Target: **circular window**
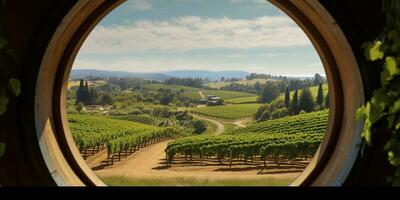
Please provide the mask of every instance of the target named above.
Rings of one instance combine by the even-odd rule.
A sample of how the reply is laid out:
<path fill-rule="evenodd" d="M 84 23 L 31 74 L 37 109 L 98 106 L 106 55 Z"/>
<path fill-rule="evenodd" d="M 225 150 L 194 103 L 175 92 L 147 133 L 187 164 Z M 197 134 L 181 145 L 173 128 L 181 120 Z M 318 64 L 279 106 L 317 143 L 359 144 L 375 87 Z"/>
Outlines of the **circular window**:
<path fill-rule="evenodd" d="M 346 39 L 335 21 L 318 1 L 296 2 L 272 0 L 273 3 L 293 19 L 303 30 L 307 34 L 317 51 L 322 61 L 328 80 L 331 106 L 329 112 L 328 129 L 320 146 L 310 163 L 302 174 L 294 181 L 291 185 L 340 185 L 345 179 L 356 157 L 358 150 L 357 145 L 360 139 L 361 124 L 355 120 L 355 111 L 364 102 L 361 80 L 356 61 Z M 62 185 L 105 185 L 102 181 L 98 178 L 86 164 L 76 147 L 69 128 L 66 110 L 66 100 L 67 84 L 74 59 L 87 36 L 100 20 L 112 10 L 125 1 L 79 1 L 70 11 L 59 26 L 49 44 L 42 62 L 37 81 L 35 101 L 36 129 L 42 154 L 48 168 L 57 184 Z"/>

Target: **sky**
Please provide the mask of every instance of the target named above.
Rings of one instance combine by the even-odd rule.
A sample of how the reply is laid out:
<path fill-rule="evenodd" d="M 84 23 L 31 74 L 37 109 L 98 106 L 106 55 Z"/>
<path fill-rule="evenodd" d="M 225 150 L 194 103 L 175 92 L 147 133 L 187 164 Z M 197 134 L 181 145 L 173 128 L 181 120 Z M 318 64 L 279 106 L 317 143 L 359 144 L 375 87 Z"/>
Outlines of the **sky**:
<path fill-rule="evenodd" d="M 272 4 L 264 0 L 127 0 L 102 20 L 89 35 L 79 52 L 73 65 L 73 69 L 93 69 L 115 71 L 144 72 L 159 72 L 175 70 L 210 70 L 215 71 L 236 70 L 277 75 L 296 76 L 313 75 L 317 73 L 324 75 L 324 70 L 318 54 L 305 34 L 289 17 Z"/>

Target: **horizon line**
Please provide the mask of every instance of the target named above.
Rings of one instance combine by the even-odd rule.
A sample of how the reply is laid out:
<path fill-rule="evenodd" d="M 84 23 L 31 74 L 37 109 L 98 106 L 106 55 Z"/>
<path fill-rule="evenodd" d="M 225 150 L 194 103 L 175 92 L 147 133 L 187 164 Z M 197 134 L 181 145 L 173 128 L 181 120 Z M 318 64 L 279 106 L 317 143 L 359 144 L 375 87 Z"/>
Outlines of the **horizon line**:
<path fill-rule="evenodd" d="M 325 73 L 322 74 L 317 72 L 313 74 L 297 74 L 293 75 L 275 74 L 263 72 L 259 73 L 260 72 L 251 72 L 243 70 L 213 70 L 195 69 L 188 69 L 190 70 L 185 69 L 179 70 L 173 70 L 146 72 L 135 71 L 117 70 L 111 70 L 97 69 L 93 69 L 87 68 L 85 69 L 71 69 L 71 71 L 76 70 L 93 70 L 111 72 L 120 72 L 139 73 L 149 74 L 154 73 L 164 73 L 176 71 L 200 71 L 219 72 L 225 72 L 230 71 L 230 72 L 234 71 L 239 72 L 253 73 L 262 74 L 267 74 L 273 76 L 292 77 L 312 77 L 317 73 L 323 77 L 327 77 Z"/>

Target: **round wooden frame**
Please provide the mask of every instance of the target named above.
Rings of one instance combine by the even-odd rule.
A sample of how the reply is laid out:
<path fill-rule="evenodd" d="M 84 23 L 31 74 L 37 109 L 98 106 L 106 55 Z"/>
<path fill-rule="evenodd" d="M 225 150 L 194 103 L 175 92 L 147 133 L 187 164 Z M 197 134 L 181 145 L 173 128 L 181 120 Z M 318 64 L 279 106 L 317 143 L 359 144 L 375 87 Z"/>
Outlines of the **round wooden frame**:
<path fill-rule="evenodd" d="M 335 21 L 320 3 L 316 0 L 269 0 L 292 18 L 303 30 L 307 34 L 317 51 L 323 63 L 328 79 L 331 107 L 329 115 L 329 120 L 328 130 L 321 145 L 308 166 L 304 171 L 291 185 L 295 186 L 318 185 L 341 185 L 346 178 L 358 154 L 358 146 L 362 127 L 362 123 L 355 120 L 356 109 L 364 104 L 364 95 L 362 82 L 357 63 L 350 46 L 340 28 Z M 75 145 L 71 134 L 66 116 L 66 99 L 67 83 L 74 59 L 87 36 L 100 20 L 125 0 L 79 0 L 60 23 L 47 48 L 41 64 L 37 79 L 35 101 L 35 121 L 36 133 L 45 163 L 57 185 L 78 185 L 101 186 L 105 185 L 86 164 Z"/>

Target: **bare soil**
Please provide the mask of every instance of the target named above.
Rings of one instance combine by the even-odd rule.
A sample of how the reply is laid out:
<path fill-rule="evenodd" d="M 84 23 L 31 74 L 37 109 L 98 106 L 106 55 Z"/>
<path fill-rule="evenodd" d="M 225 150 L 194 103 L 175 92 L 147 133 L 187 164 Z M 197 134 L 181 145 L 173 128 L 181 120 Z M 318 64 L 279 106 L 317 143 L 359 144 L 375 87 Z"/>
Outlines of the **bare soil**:
<path fill-rule="evenodd" d="M 267 167 L 263 167 L 260 162 L 250 162 L 244 166 L 243 161 L 237 162 L 233 162 L 232 168 L 229 168 L 229 161 L 224 161 L 222 165 L 215 159 L 203 162 L 203 166 L 200 166 L 200 160 L 194 160 L 190 161 L 183 158 L 177 158 L 170 167 L 167 167 L 165 161 L 165 149 L 169 141 L 164 141 L 141 149 L 133 154 L 112 165 L 106 165 L 106 151 L 104 150 L 87 159 L 87 163 L 99 177 L 111 177 L 116 176 L 136 179 L 145 178 L 165 179 L 188 178 L 211 181 L 226 180 L 243 180 L 266 179 L 270 178 L 277 179 L 288 179 L 293 180 L 300 175 L 307 165 L 309 161 L 299 161 L 292 165 L 288 163 L 277 166 L 271 162 L 267 163 Z"/>

